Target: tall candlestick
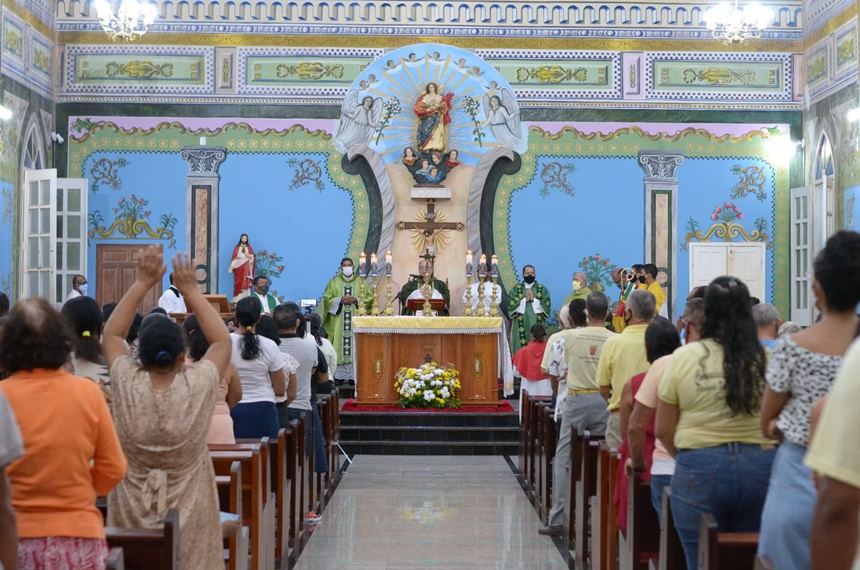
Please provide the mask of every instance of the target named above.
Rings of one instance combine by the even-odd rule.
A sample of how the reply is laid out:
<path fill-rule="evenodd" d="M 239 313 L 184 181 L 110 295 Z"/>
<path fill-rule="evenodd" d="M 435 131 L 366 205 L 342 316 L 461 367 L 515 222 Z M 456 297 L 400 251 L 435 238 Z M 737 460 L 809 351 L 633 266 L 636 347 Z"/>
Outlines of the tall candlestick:
<path fill-rule="evenodd" d="M 361 252 L 359 258 L 359 265 L 358 272 L 360 276 L 367 276 L 367 270 L 366 261 L 367 261 L 365 252 Z"/>
<path fill-rule="evenodd" d="M 498 275 L 498 258 L 495 254 L 491 256 L 491 264 L 490 269 L 491 277 L 497 277 Z"/>
<path fill-rule="evenodd" d="M 482 254 L 479 262 L 478 271 L 479 277 L 485 277 L 487 272 L 486 255 Z"/>
<path fill-rule="evenodd" d="M 387 277 L 391 277 L 392 273 L 392 264 L 393 258 L 390 249 L 385 256 L 385 273 Z"/>
<path fill-rule="evenodd" d="M 370 257 L 370 270 L 371 276 L 375 277 L 377 274 L 377 257 L 376 253 L 372 253 Z"/>
<path fill-rule="evenodd" d="M 469 249 L 466 254 L 466 277 L 469 278 L 471 277 L 473 268 L 472 263 L 473 265 L 473 252 Z"/>

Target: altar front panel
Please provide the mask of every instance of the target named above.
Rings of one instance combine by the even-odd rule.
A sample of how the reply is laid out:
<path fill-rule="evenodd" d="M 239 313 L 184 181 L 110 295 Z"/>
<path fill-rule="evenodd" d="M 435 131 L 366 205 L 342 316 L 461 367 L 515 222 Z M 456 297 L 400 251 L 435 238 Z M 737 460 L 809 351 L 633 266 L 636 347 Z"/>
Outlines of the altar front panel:
<path fill-rule="evenodd" d="M 356 403 L 360 405 L 395 405 L 399 397 L 394 387 L 396 373 L 402 367 L 416 367 L 429 358 L 441 366 L 453 366 L 460 374 L 461 389 L 456 393 L 463 405 L 498 405 L 499 351 L 500 342 L 506 342 L 502 333 L 501 320 L 497 318 L 416 317 L 362 318 L 355 318 L 356 374 Z"/>

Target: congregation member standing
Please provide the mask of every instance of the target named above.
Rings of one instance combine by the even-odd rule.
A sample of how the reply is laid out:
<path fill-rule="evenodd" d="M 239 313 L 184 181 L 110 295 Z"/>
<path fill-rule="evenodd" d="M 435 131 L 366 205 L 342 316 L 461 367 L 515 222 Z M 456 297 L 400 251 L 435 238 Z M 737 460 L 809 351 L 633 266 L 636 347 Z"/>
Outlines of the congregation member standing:
<path fill-rule="evenodd" d="M 541 363 L 547 344 L 547 335 L 544 326 L 540 324 L 535 324 L 531 326 L 530 337 L 530 342 L 513 355 L 512 362 L 514 369 L 514 375 L 520 377 L 521 381 L 520 388 L 520 419 L 522 415 L 523 401 L 522 403 L 523 391 L 533 396 L 553 396 L 552 385 L 547 373 L 541 369 Z"/>
<path fill-rule="evenodd" d="M 783 323 L 780 317 L 778 310 L 772 305 L 764 303 L 760 303 L 753 306 L 752 311 L 753 317 L 756 323 L 758 337 L 762 344 L 769 350 L 773 350 L 776 346 L 780 328 Z"/>
<path fill-rule="evenodd" d="M 586 301 L 587 326 L 567 332 L 563 338 L 565 359 L 567 368 L 567 394 L 561 405 L 561 422 L 553 469 L 553 481 L 557 482 L 553 487 L 553 505 L 548 516 L 548 525 L 538 531 L 542 535 L 561 536 L 563 532 L 565 496 L 571 464 L 570 446 L 573 428 L 579 434 L 587 430 L 594 434 L 601 435 L 605 433 L 609 413 L 606 409 L 606 401 L 601 397 L 597 379 L 597 369 L 606 342 L 616 335 L 605 328 L 605 318 L 608 308 L 608 298 L 600 292 L 593 292 Z M 576 300 L 571 303 L 572 308 L 581 300 Z M 579 312 L 572 309 L 571 313 Z"/>
<path fill-rule="evenodd" d="M 626 326 L 622 333 L 607 340 L 600 358 L 597 373 L 597 380 L 601 395 L 608 403 L 607 409 L 610 413 L 606 430 L 606 443 L 612 449 L 618 449 L 622 442 L 619 411 L 621 395 L 625 383 L 634 376 L 648 370 L 649 366 L 644 341 L 645 330 L 655 315 L 655 298 L 650 292 L 643 290 L 635 290 L 630 295 L 625 305 L 624 316 Z"/>
<path fill-rule="evenodd" d="M 87 296 L 88 288 L 87 278 L 83 275 L 78 274 L 73 277 L 72 283 L 73 287 L 66 297 L 66 301 L 78 297 Z"/>
<path fill-rule="evenodd" d="M 200 361 L 186 366 L 180 327 L 166 316 L 150 315 L 144 321 L 139 332 L 141 365 L 130 357 L 125 341 L 137 307 L 151 288 L 162 279 L 165 269 L 161 250 L 151 245 L 139 255 L 137 279 L 119 303 L 105 326 L 104 349 L 112 380 L 112 409 L 120 440 L 129 459 L 129 469 L 125 478 L 108 497 L 108 525 L 123 528 L 161 529 L 168 510 L 176 507 L 181 513 L 179 554 L 182 570 L 209 570 L 224 566 L 218 499 L 213 468 L 206 442 L 220 383 L 228 368 L 231 347 L 230 338 L 219 315 L 203 297 L 198 288 L 195 270 L 188 255 L 177 254 L 173 259 L 175 282 L 197 319 L 210 345 Z"/>
<path fill-rule="evenodd" d="M 234 365 L 230 363 L 220 382 L 217 400 L 215 404 L 211 423 L 206 441 L 207 444 L 231 444 L 235 443 L 232 418 L 229 411 L 238 404 L 242 397 L 242 388 L 238 373 Z M 196 316 L 192 314 L 185 319 L 183 325 L 188 343 L 188 360 L 192 363 L 200 361 L 208 350 L 209 344 Z"/>
<path fill-rule="evenodd" d="M 23 441 L 24 455 L 7 466 L 6 472 L 11 482 L 12 502 L 17 518 L 18 548 L 18 564 L 21 569 L 102 570 L 108 553 L 102 516 L 95 504 L 97 494 L 106 495 L 123 479 L 128 465 L 111 418 L 111 413 L 99 387 L 90 380 L 73 376 L 62 370 L 70 351 L 72 333 L 66 319 L 43 298 L 29 298 L 16 304 L 6 318 L 0 338 L 0 368 L 12 375 L 0 383 L 0 391 L 8 401 L 16 417 Z M 5 430 L 0 439 L 7 437 Z"/>
<path fill-rule="evenodd" d="M 810 327 L 793 335 L 785 335 L 778 340 L 771 354 L 766 375 L 767 383 L 761 413 L 761 429 L 766 437 L 781 440 L 774 464 L 762 517 L 759 553 L 767 555 L 780 570 L 799 570 L 809 568 L 810 557 L 809 544 L 813 515 L 817 498 L 810 469 L 803 465 L 809 440 L 811 411 L 814 403 L 829 393 L 843 360 L 843 356 L 857 335 L 858 321 L 856 310 L 860 297 L 856 283 L 860 278 L 860 233 L 841 231 L 829 238 L 824 249 L 816 257 L 813 268 L 813 293 L 822 318 Z M 778 313 L 776 322 L 771 322 L 769 329 L 774 336 L 779 326 Z M 753 313 L 760 307 L 770 305 L 755 305 Z M 854 449 L 850 453 L 857 454 L 860 449 Z"/>
<path fill-rule="evenodd" d="M 276 438 L 280 427 L 275 398 L 286 394 L 286 380 L 283 360 L 275 342 L 256 333 L 256 327 L 261 315 L 261 307 L 259 299 L 254 295 L 238 300 L 235 313 L 239 331 L 230 334 L 232 345 L 231 361 L 238 371 L 242 387 L 243 398 L 238 405 L 231 410 L 236 438 L 256 438 L 267 437 Z"/>
<path fill-rule="evenodd" d="M 103 323 L 103 313 L 94 299 L 87 297 L 78 297 L 69 300 L 63 305 L 61 312 L 70 322 L 73 334 L 71 362 L 76 376 L 87 378 L 98 384 L 106 400 L 110 404 L 110 379 L 103 355 L 101 342 Z"/>
<path fill-rule="evenodd" d="M 536 271 L 533 265 L 526 265 L 523 269 L 523 282 L 516 285 L 510 293 L 508 303 L 508 313 L 511 319 L 511 353 L 514 354 L 528 343 L 531 327 L 535 324 L 541 324 L 545 326 L 551 314 L 551 303 L 549 291 L 542 285 L 536 281 Z"/>
<path fill-rule="evenodd" d="M 24 451 L 20 432 L 13 412 L 1 389 L 0 391 L 0 568 L 14 569 L 18 567 L 17 544 L 18 539 L 15 513 L 12 507 L 10 485 L 6 472 L 8 465 L 23 455 Z"/>
<path fill-rule="evenodd" d="M 279 428 L 287 428 L 289 424 L 289 420 L 287 412 L 287 402 L 295 398 L 296 374 L 298 370 L 298 361 L 289 354 L 279 349 L 280 355 L 284 364 L 284 374 L 286 385 L 286 391 L 282 396 L 275 395 L 275 402 L 278 415 Z M 280 348 L 281 342 L 278 329 L 273 318 L 266 315 L 262 315 L 256 326 L 256 333 L 271 340 Z"/>
<path fill-rule="evenodd" d="M 766 361 L 765 350 L 758 339 L 751 311 L 750 297 L 746 284 L 734 277 L 718 277 L 710 283 L 705 294 L 705 315 L 701 341 L 686 345 L 675 352 L 659 386 L 659 399 L 655 432 L 676 462 L 671 488 L 673 517 L 689 568 L 697 568 L 701 516 L 707 512 L 714 516 L 721 532 L 759 532 L 760 520 L 775 451 L 772 441 L 762 436 L 759 423 Z"/>
<path fill-rule="evenodd" d="M 356 316 L 358 305 L 363 303 L 366 310 L 371 307 L 373 291 L 364 278 L 356 273 L 352 259 L 343 257 L 339 272 L 326 285 L 319 309 L 323 317 L 323 325 L 329 333 L 331 341 L 337 352 L 337 369 L 330 372 L 336 382 L 355 381 L 354 364 L 352 318 Z"/>
<path fill-rule="evenodd" d="M 660 312 L 663 308 L 666 296 L 661 285 L 657 280 L 658 272 L 658 267 L 654 264 L 648 263 L 643 266 L 640 275 L 640 284 L 644 284 L 644 288 L 653 294 L 656 300 L 656 308 L 655 315 L 667 317 L 667 312 Z"/>

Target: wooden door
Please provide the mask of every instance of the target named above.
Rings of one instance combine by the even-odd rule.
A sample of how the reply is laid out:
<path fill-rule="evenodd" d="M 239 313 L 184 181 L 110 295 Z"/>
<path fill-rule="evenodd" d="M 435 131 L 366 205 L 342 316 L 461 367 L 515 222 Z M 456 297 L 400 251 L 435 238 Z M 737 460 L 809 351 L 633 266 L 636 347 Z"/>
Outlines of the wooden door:
<path fill-rule="evenodd" d="M 137 262 L 137 255 L 149 244 L 133 245 L 112 245 L 96 244 L 96 299 L 100 306 L 113 302 L 119 302 L 125 292 L 129 290 L 136 280 Z M 160 281 L 148 291 L 137 310 L 145 315 L 152 308 L 156 306 L 162 293 L 162 285 Z"/>

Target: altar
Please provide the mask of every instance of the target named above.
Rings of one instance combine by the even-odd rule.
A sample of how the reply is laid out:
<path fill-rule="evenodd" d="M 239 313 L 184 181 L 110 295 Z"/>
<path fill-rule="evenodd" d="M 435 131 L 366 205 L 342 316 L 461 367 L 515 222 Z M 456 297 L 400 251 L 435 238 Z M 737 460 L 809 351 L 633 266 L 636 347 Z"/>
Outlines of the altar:
<path fill-rule="evenodd" d="M 419 367 L 428 357 L 442 367 L 452 365 L 460 374 L 461 390 L 456 394 L 464 407 L 472 405 L 489 406 L 498 405 L 499 380 L 504 382 L 506 390 L 512 385 L 511 357 L 502 317 L 427 317 L 405 316 L 386 317 L 365 316 L 353 318 L 354 347 L 356 375 L 356 405 L 395 405 L 399 397 L 394 387 L 396 373 L 402 367 Z"/>

